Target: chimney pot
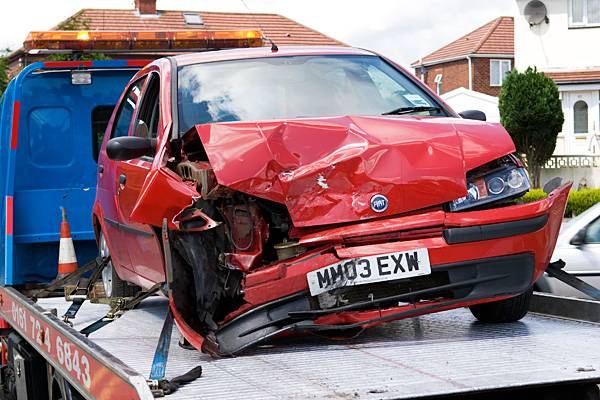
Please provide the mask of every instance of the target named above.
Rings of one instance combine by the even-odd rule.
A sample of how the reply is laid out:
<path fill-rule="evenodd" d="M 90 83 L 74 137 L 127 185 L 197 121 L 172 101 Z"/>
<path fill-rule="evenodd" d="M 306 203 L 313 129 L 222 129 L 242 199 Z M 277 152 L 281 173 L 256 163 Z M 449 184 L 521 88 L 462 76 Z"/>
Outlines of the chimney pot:
<path fill-rule="evenodd" d="M 146 15 L 155 14 L 157 13 L 156 4 L 156 0 L 135 0 L 135 5 L 138 12 L 142 15 Z"/>

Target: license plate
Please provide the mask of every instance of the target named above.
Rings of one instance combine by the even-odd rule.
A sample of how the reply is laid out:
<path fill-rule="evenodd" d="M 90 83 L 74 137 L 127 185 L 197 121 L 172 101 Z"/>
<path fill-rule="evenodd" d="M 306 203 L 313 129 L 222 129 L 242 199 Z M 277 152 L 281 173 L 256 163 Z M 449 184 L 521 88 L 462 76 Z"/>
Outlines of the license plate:
<path fill-rule="evenodd" d="M 311 295 L 315 296 L 328 291 L 344 287 L 396 280 L 418 276 L 427 275 L 431 273 L 430 263 L 427 248 L 371 256 L 342 261 L 307 273 L 307 279 Z"/>

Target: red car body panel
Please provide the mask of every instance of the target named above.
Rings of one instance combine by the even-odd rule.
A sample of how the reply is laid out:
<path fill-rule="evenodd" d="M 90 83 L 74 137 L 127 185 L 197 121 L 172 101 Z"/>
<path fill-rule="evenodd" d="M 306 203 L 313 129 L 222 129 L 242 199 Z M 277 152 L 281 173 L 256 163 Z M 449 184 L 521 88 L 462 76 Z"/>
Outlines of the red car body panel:
<path fill-rule="evenodd" d="M 256 205 L 245 205 L 254 213 L 251 224 L 256 242 L 246 248 L 222 255 L 227 265 L 242 273 L 243 304 L 219 321 L 220 328 L 268 303 L 308 291 L 307 273 L 345 260 L 419 248 L 428 249 L 432 272 L 451 264 L 522 254 L 532 255 L 535 261 L 530 286 L 538 279 L 547 266 L 557 238 L 570 186 L 566 184 L 552 192 L 547 199 L 531 203 L 475 211 L 449 212 L 442 205 L 466 195 L 467 172 L 514 152 L 515 148 L 508 134 L 500 125 L 460 119 L 448 108 L 448 117 L 390 116 L 350 116 L 204 124 L 187 133 L 196 135 L 206 152 L 209 162 L 197 162 L 196 167 L 212 174 L 221 188 L 284 205 L 291 219 L 289 237 L 306 248 L 306 253 L 288 259 L 262 264 L 262 256 L 270 232 Z M 177 233 L 212 229 L 220 224 L 196 207 L 192 215 L 185 212 L 203 197 L 195 182 L 185 180 L 174 171 L 173 160 L 179 156 L 170 146 L 175 122 L 172 115 L 172 65 L 163 58 L 142 69 L 131 82 L 155 73 L 160 77 L 160 114 L 156 152 L 151 160 L 114 161 L 107 158 L 106 147 L 110 135 L 105 135 L 99 158 L 98 191 L 93 213 L 95 226 L 105 234 L 115 268 L 122 279 L 147 288 L 166 279 L 164 257 L 159 232 L 165 218 L 170 230 Z M 319 325 L 360 324 L 365 327 L 400 318 L 507 298 L 517 293 L 465 300 L 428 300 L 405 306 L 331 313 L 312 320 Z M 283 48 L 275 54 L 268 49 L 239 50 L 178 56 L 177 65 L 261 57 L 332 54 L 374 55 L 354 48 Z M 526 233 L 492 239 L 449 244 L 443 233 L 449 229 L 528 220 L 547 215 L 547 221 L 541 228 Z M 178 328 L 195 348 L 215 353 L 213 338 L 200 333 L 187 321 L 171 295 L 170 304 Z M 388 208 L 379 214 L 370 208 L 370 199 L 378 193 L 390 199 Z M 236 210 L 221 209 L 230 226 L 242 226 L 248 221 L 236 219 Z M 182 221 L 191 216 L 205 220 L 206 225 L 199 228 L 184 228 Z M 418 87 L 443 104 L 432 91 L 400 67 Z M 127 175 L 127 186 L 119 185 L 119 175 Z M 111 132 L 117 110 L 109 122 L 107 132 Z M 148 84 L 146 79 L 141 96 L 145 94 Z"/>
<path fill-rule="evenodd" d="M 571 184 L 567 184 L 556 190 L 546 199 L 538 202 L 504 208 L 505 219 L 520 220 L 519 214 L 526 209 L 540 211 L 538 215 L 545 214 L 549 216 L 548 222 L 544 228 L 532 233 L 500 239 L 449 245 L 440 234 L 436 237 L 351 247 L 336 246 L 334 252 L 323 251 L 321 257 L 314 257 L 313 253 L 307 253 L 303 258 L 294 261 L 293 265 L 284 262 L 261 270 L 258 282 L 254 280 L 253 275 L 247 277 L 245 299 L 253 305 L 262 304 L 274 296 L 283 297 L 307 289 L 306 273 L 343 260 L 419 248 L 428 248 L 432 270 L 437 265 L 529 252 L 533 252 L 536 257 L 536 268 L 535 279 L 536 281 L 546 268 L 555 245 Z M 489 219 L 480 218 L 476 225 L 493 223 L 494 219 L 491 214 Z M 436 224 L 440 221 L 427 221 L 420 228 L 426 228 L 439 225 L 430 225 L 431 222 Z M 444 224 L 441 228 L 452 226 Z"/>
<path fill-rule="evenodd" d="M 498 125 L 490 124 L 483 129 L 482 125 L 457 119 L 410 117 L 340 117 L 334 118 L 307 119 L 198 125 L 197 129 L 219 184 L 252 195 L 285 204 L 296 227 L 334 224 L 399 214 L 444 203 L 466 195 L 466 171 L 515 151 L 514 145 L 505 130 Z M 393 201 L 385 212 L 377 214 L 371 210 L 370 199 L 377 194 L 383 194 Z M 486 133 L 476 132 L 477 128 Z"/>

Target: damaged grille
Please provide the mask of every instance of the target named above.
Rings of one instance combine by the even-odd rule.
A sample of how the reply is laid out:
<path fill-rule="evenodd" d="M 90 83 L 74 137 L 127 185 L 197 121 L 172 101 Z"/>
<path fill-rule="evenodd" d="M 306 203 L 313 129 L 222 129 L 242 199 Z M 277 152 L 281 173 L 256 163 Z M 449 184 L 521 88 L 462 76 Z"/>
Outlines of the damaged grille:
<path fill-rule="evenodd" d="M 316 296 L 316 300 L 320 309 L 328 309 L 362 302 L 366 302 L 418 291 L 442 286 L 450 283 L 448 272 L 444 271 L 434 272 L 430 275 L 393 281 L 375 283 L 364 285 L 360 285 L 337 289 Z M 454 294 L 450 291 L 440 291 L 414 297 L 404 301 L 409 302 L 417 302 L 423 300 L 433 299 L 442 297 L 447 298 L 452 298 Z M 387 303 L 383 303 L 379 306 L 394 306 L 398 305 L 398 301 L 392 301 Z"/>

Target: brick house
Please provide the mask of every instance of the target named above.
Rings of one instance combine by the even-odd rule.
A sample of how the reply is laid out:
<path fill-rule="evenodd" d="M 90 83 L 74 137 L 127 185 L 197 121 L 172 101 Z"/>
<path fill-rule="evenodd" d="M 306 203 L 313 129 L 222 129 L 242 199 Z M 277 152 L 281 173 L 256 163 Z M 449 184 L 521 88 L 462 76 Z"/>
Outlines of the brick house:
<path fill-rule="evenodd" d="M 430 87 L 440 95 L 462 87 L 466 89 L 492 96 L 498 96 L 504 76 L 514 67 L 514 19 L 510 17 L 499 17 L 477 29 L 426 56 L 412 64 L 416 74 Z"/>
<path fill-rule="evenodd" d="M 262 31 L 265 36 L 271 39 L 279 46 L 292 45 L 305 45 L 344 46 L 345 44 L 286 17 L 278 14 L 260 13 L 239 13 L 192 11 L 156 10 L 156 0 L 135 0 L 135 9 L 131 10 L 121 9 L 83 9 L 55 26 L 52 30 L 122 31 L 140 31 L 144 30 L 167 31 L 204 29 L 217 30 L 255 29 Z M 21 48 L 8 55 L 9 66 L 12 71 L 37 60 L 44 56 L 29 54 Z M 146 54 L 122 52 L 109 55 L 113 58 L 157 58 L 170 54 L 150 52 Z"/>

